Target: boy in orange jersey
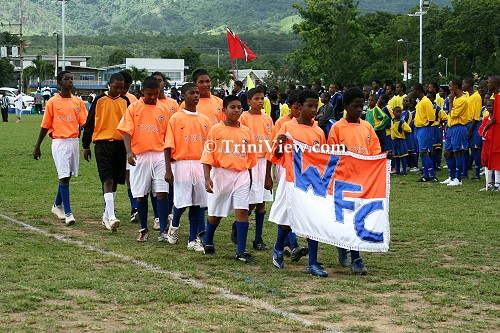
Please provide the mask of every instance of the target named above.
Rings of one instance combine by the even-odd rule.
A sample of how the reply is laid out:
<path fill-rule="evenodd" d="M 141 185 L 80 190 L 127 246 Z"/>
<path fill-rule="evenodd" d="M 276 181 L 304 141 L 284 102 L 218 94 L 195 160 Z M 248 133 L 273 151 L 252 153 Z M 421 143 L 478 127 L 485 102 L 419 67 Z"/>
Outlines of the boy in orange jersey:
<path fill-rule="evenodd" d="M 211 81 L 210 77 L 208 73 L 205 69 L 199 69 L 194 71 L 192 77 L 193 77 L 193 81 L 198 87 L 200 94 L 200 98 L 199 102 L 197 106 L 197 110 L 202 114 L 206 115 L 210 120 L 212 125 L 216 124 L 225 118 L 222 112 L 222 100 L 218 97 L 215 96 L 210 93 Z M 182 103 L 179 108 L 180 109 L 184 108 L 184 103 Z"/>
<path fill-rule="evenodd" d="M 110 87 L 108 92 L 97 97 L 92 104 L 84 130 L 82 140 L 85 160 L 89 162 L 91 158 L 90 144 L 92 141 L 95 145 L 95 154 L 97 166 L 102 187 L 105 204 L 105 209 L 102 218 L 102 224 L 109 230 L 116 231 L 121 222 L 116 218 L 114 208 L 114 201 L 116 194 L 117 184 L 125 184 L 126 154 L 125 147 L 123 141 L 123 135 L 116 129 L 129 104 L 129 100 L 121 94 L 124 84 L 124 77 L 118 73 L 111 75 L 108 85 Z"/>
<path fill-rule="evenodd" d="M 334 124 L 330 132 L 328 140 L 328 144 L 344 144 L 347 150 L 354 153 L 362 155 L 377 155 L 381 153 L 381 149 L 379 140 L 372 126 L 364 120 L 360 119 L 362 112 L 364 101 L 364 96 L 362 91 L 357 88 L 350 88 L 345 92 L 343 100 L 344 107 L 347 112 L 347 117 Z M 351 250 L 351 272 L 358 274 L 366 274 L 367 270 L 360 256 L 359 251 Z M 347 250 L 342 248 L 337 247 L 339 260 L 340 264 L 345 267 L 348 266 Z M 390 150 L 387 154 L 387 158 L 392 158 L 392 153 Z"/>
<path fill-rule="evenodd" d="M 263 251 L 270 249 L 263 241 L 262 236 L 264 223 L 265 209 L 265 202 L 270 202 L 274 200 L 271 191 L 265 188 L 265 184 L 266 177 L 270 178 L 272 163 L 265 158 L 266 153 L 270 151 L 271 143 L 271 135 L 274 125 L 271 117 L 266 114 L 262 111 L 264 100 L 264 91 L 259 87 L 250 89 L 247 93 L 247 100 L 250 108 L 248 112 L 243 112 L 239 120 L 241 124 L 246 126 L 251 130 L 258 148 L 257 155 L 258 160 L 256 166 L 252 170 L 252 186 L 250 190 L 249 205 L 250 213 L 255 207 L 255 218 L 256 222 L 255 233 L 255 237 L 253 243 L 253 248 L 258 251 Z M 233 225 L 233 230 L 236 230 L 236 221 Z"/>
<path fill-rule="evenodd" d="M 298 118 L 294 118 L 284 123 L 277 134 L 276 139 L 278 144 L 273 153 L 273 162 L 278 161 L 286 168 L 292 167 L 283 165 L 284 161 L 281 160 L 284 150 L 283 146 L 287 140 L 286 133 L 288 133 L 295 139 L 311 146 L 325 143 L 325 138 L 323 130 L 317 126 L 314 120 L 318 107 L 318 95 L 311 90 L 305 90 L 300 92 L 297 102 L 300 114 Z M 270 220 L 278 224 L 278 233 L 273 255 L 273 265 L 277 268 L 284 269 L 284 245 L 287 237 L 291 231 L 286 204 L 285 183 L 284 174 L 278 182 L 278 187 L 275 201 L 271 209 Z M 313 275 L 324 277 L 329 276 L 323 268 L 317 261 L 318 242 L 307 238 L 308 245 L 309 263 L 306 272 Z"/>
<path fill-rule="evenodd" d="M 81 99 L 71 94 L 73 87 L 73 75 L 67 71 L 62 71 L 57 76 L 57 81 L 61 89 L 60 93 L 56 95 L 48 101 L 45 110 L 44 117 L 42 121 L 39 136 L 34 148 L 33 155 L 35 159 L 39 159 L 41 156 L 40 146 L 47 133 L 52 140 L 52 153 L 59 179 L 59 184 L 58 191 L 55 202 L 52 208 L 52 212 L 60 219 L 65 221 L 66 225 L 71 225 L 76 222 L 71 210 L 70 203 L 69 183 L 71 176 L 77 176 L 79 163 L 79 127 L 85 124 L 87 117 L 87 111 L 83 102 Z"/>
<path fill-rule="evenodd" d="M 208 219 L 205 234 L 203 240 L 204 254 L 215 254 L 213 239 L 216 229 L 220 222 L 222 217 L 227 217 L 230 211 L 234 209 L 236 217 L 237 239 L 237 253 L 234 259 L 248 263 L 254 262 L 253 256 L 245 250 L 249 224 L 248 222 L 249 198 L 251 183 L 251 169 L 257 164 L 257 158 L 251 145 L 255 146 L 254 137 L 250 129 L 239 122 L 242 111 L 241 103 L 236 95 L 230 95 L 223 100 L 223 109 L 226 119 L 213 126 L 208 135 L 207 142 L 211 143 L 210 147 L 206 147 L 200 161 L 203 165 L 205 178 L 205 185 L 208 196 L 207 200 L 208 208 Z"/>
<path fill-rule="evenodd" d="M 130 165 L 130 179 L 132 195 L 138 202 L 138 214 L 141 227 L 137 241 L 144 242 L 148 240 L 149 233 L 147 224 L 148 208 L 148 193 L 151 192 L 157 195 L 157 203 L 160 225 L 163 230 L 166 228 L 167 220 L 168 196 L 169 186 L 165 179 L 166 166 L 163 153 L 167 128 L 170 112 L 162 103 L 158 102 L 159 90 L 158 80 L 153 77 L 147 77 L 144 81 L 142 90 L 144 97 L 128 107 L 123 118 L 118 126 L 118 130 L 123 134 L 127 155 L 127 160 Z"/>
<path fill-rule="evenodd" d="M 203 251 L 203 247 L 197 238 L 197 234 L 205 230 L 204 219 L 207 202 L 207 193 L 205 189 L 205 181 L 203 167 L 200 161 L 211 125 L 209 118 L 198 112 L 196 107 L 199 101 L 199 91 L 197 85 L 193 83 L 185 83 L 181 92 L 184 99 L 184 109 L 178 111 L 170 118 L 167 131 L 167 137 L 165 142 L 166 180 L 170 185 L 176 188 L 173 201 L 174 205 L 172 224 L 167 232 L 161 234 L 159 240 L 167 241 L 171 244 L 177 243 L 180 218 L 184 211 L 189 207 L 190 234 L 187 249 L 194 251 Z"/>

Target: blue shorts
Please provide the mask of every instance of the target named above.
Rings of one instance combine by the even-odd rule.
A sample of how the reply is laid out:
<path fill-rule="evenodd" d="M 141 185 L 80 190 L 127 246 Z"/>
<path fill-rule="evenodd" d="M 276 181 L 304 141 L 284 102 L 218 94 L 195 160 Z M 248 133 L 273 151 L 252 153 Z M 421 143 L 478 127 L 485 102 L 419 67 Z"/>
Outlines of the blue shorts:
<path fill-rule="evenodd" d="M 418 143 L 418 152 L 420 153 L 424 153 L 433 152 L 434 150 L 434 129 L 430 126 L 425 126 L 423 127 L 416 127 L 415 131 L 415 135 L 417 139 Z"/>
<path fill-rule="evenodd" d="M 442 147 L 443 139 L 443 130 L 441 127 L 437 126 L 432 126 L 433 130 L 434 140 L 433 146 L 440 149 Z"/>
<path fill-rule="evenodd" d="M 413 132 L 411 132 L 406 134 L 406 141 L 408 150 L 414 152 L 416 151 L 416 146 L 417 148 L 415 137 Z"/>
<path fill-rule="evenodd" d="M 394 147 L 393 156 L 396 158 L 400 158 L 408 156 L 408 149 L 406 139 L 402 139 L 398 138 L 397 139 L 393 139 L 393 149 Z"/>
<path fill-rule="evenodd" d="M 482 139 L 478 132 L 479 127 L 481 123 L 479 122 L 478 122 L 475 127 L 474 132 L 473 130 L 472 136 L 469 140 L 469 148 L 474 149 L 481 149 L 482 147 Z M 469 125 L 469 127 L 467 130 L 471 127 Z"/>
<path fill-rule="evenodd" d="M 391 137 L 391 135 L 385 135 L 384 138 L 384 151 L 393 151 L 394 153 L 393 141 Z"/>
<path fill-rule="evenodd" d="M 466 125 L 457 124 L 448 128 L 446 135 L 445 150 L 448 151 L 456 152 L 468 149 L 467 130 Z"/>

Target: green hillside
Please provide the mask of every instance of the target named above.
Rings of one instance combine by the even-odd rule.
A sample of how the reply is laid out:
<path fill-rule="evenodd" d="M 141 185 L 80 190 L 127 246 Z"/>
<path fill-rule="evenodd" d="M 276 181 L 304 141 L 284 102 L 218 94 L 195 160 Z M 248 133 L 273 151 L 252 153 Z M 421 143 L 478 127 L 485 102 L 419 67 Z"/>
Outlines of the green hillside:
<path fill-rule="evenodd" d="M 303 3 L 303 0 L 248 0 L 244 1 L 224 0 L 198 0 L 194 1 L 176 0 L 142 0 L 138 1 L 122 0 L 71 0 L 66 3 L 66 31 L 68 35 L 122 34 L 129 32 L 138 33 L 142 32 L 163 34 L 210 33 L 215 34 L 224 32 L 224 26 L 227 22 L 236 32 L 251 32 L 266 31 L 279 33 L 290 32 L 293 24 L 298 19 L 296 10 L 292 7 L 292 3 Z M 47 0 L 24 0 L 23 5 L 23 30 L 25 35 L 49 35 L 55 30 L 61 30 L 61 3 Z M 362 12 L 385 11 L 392 13 L 404 13 L 417 4 L 418 0 L 410 1 L 392 0 L 360 0 L 359 8 Z M 17 23 L 19 18 L 19 0 L 7 0 L 2 5 L 0 16 L 0 23 Z M 449 3 L 449 0 L 437 0 L 432 2 L 442 5 Z M 13 27 L 12 33 L 18 29 Z"/>

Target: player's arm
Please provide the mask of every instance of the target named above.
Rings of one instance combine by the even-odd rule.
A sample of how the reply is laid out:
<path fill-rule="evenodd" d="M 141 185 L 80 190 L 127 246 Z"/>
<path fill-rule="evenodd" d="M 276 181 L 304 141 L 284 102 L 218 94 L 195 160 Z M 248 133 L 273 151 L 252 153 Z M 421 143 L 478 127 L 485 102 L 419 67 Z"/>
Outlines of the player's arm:
<path fill-rule="evenodd" d="M 87 120 L 84 126 L 83 127 L 84 129 L 82 137 L 82 144 L 84 151 L 84 158 L 86 161 L 90 161 L 91 157 L 91 153 L 90 146 L 95 126 L 95 115 L 96 101 L 94 101 L 91 106 L 90 110 L 88 114 Z"/>
<path fill-rule="evenodd" d="M 33 154 L 34 159 L 38 160 L 41 156 L 41 152 L 40 147 L 42 142 L 46 135 L 48 131 L 48 128 L 43 128 L 43 126 L 40 130 L 38 138 L 36 143 L 34 147 Z"/>
<path fill-rule="evenodd" d="M 284 150 L 284 145 L 286 144 L 287 138 L 285 134 L 279 134 L 276 138 L 277 142 L 277 146 L 274 152 L 274 156 L 278 159 L 279 159 L 283 156 Z"/>
<path fill-rule="evenodd" d="M 266 190 L 270 190 L 272 193 L 273 183 L 271 173 L 272 163 L 268 160 L 266 160 L 266 171 L 264 187 Z"/>
<path fill-rule="evenodd" d="M 136 155 L 134 153 L 131 148 L 131 135 L 126 132 L 123 133 L 125 147 L 126 149 L 127 156 L 127 160 L 130 165 L 135 166 Z"/>
<path fill-rule="evenodd" d="M 212 167 L 210 164 L 203 164 L 203 168 L 205 179 L 205 187 L 207 192 L 209 193 L 213 193 L 213 183 L 211 179 L 210 174 Z"/>
<path fill-rule="evenodd" d="M 173 184 L 173 174 L 171 165 L 172 157 L 171 152 L 171 148 L 166 148 L 165 147 L 164 152 L 166 167 L 165 182 L 166 180 L 169 184 Z"/>

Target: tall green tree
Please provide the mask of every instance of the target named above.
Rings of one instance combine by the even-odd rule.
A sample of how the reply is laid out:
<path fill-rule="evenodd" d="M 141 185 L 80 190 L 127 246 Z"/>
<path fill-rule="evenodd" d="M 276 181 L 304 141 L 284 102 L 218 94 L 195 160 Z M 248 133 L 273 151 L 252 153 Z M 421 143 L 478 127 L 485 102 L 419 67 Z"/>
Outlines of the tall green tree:
<path fill-rule="evenodd" d="M 232 78 L 232 74 L 231 73 L 227 68 L 223 67 L 209 67 L 208 71 L 210 75 L 210 77 L 213 83 L 212 86 L 213 88 L 217 87 L 221 85 L 225 85 L 228 86 Z"/>
<path fill-rule="evenodd" d="M 186 70 L 186 75 L 190 75 L 191 73 L 202 65 L 201 58 L 201 53 L 197 51 L 191 47 L 186 47 L 180 52 L 179 57 L 180 59 L 184 59 L 185 65 L 189 68 L 187 69 Z"/>
<path fill-rule="evenodd" d="M 159 54 L 160 58 L 165 59 L 178 59 L 179 57 L 178 53 L 175 50 L 171 49 L 161 49 L 159 52 Z"/>
<path fill-rule="evenodd" d="M 14 80 L 13 76 L 14 74 L 14 66 L 11 64 L 7 58 L 0 58 L 0 86 L 8 86 L 12 84 Z"/>
<path fill-rule="evenodd" d="M 55 66 L 51 64 L 44 60 L 36 60 L 36 59 L 32 61 L 32 65 L 29 66 L 24 69 L 24 78 L 26 82 L 30 79 L 35 79 L 39 78 L 41 82 L 47 79 L 54 77 L 55 70 Z"/>
<path fill-rule="evenodd" d="M 117 49 L 110 53 L 108 59 L 108 65 L 111 65 L 124 64 L 126 58 L 132 58 L 134 57 L 133 53 L 127 50 L 119 49 Z"/>
<path fill-rule="evenodd" d="M 134 66 L 131 66 L 129 70 L 130 74 L 131 74 L 134 86 L 134 93 L 137 94 L 137 81 L 143 82 L 146 77 L 147 77 L 148 73 L 146 69 L 144 68 L 140 69 Z"/>

